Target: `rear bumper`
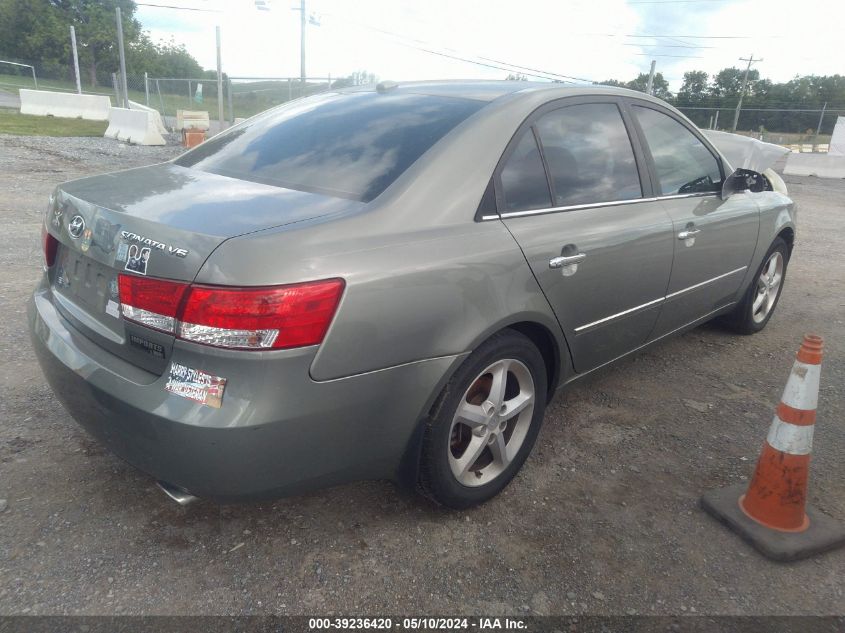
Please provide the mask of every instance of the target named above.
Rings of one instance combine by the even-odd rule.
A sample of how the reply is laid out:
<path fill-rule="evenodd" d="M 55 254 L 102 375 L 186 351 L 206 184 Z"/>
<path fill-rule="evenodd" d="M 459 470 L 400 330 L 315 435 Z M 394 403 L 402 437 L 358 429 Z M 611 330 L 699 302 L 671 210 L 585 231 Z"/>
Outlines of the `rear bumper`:
<path fill-rule="evenodd" d="M 276 497 L 358 479 L 393 478 L 422 415 L 426 412 L 453 364 L 460 361 L 461 356 L 433 359 L 325 382 L 312 381 L 308 372 L 317 348 L 269 352 L 226 352 L 177 341 L 171 361 L 228 379 L 221 408 L 215 409 L 166 392 L 167 371 L 163 376 L 148 373 L 101 349 L 74 329 L 52 306 L 49 288 L 41 286 L 27 305 L 31 337 L 40 365 L 55 394 L 77 422 L 124 460 L 150 475 L 180 487 L 197 496 L 223 502 L 251 498 Z"/>

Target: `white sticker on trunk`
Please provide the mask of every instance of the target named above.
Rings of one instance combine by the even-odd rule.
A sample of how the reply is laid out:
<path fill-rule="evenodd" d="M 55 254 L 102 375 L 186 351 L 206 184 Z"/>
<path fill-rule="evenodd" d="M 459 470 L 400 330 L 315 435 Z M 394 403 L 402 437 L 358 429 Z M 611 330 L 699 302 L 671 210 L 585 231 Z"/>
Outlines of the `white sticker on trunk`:
<path fill-rule="evenodd" d="M 123 262 L 126 260 L 128 252 L 128 244 L 121 242 L 118 246 L 116 256 L 116 262 Z"/>
<path fill-rule="evenodd" d="M 107 302 L 105 310 L 107 314 L 115 318 L 119 318 L 120 313 L 119 312 L 119 304 L 111 299 Z"/>
<path fill-rule="evenodd" d="M 147 275 L 147 267 L 151 254 L 151 247 L 146 247 L 140 248 L 135 245 L 131 245 L 128 250 L 128 254 L 124 270 L 134 272 L 143 275 Z"/>
<path fill-rule="evenodd" d="M 220 408 L 222 404 L 222 399 L 227 379 L 220 377 L 214 376 L 200 370 L 193 369 L 176 363 L 171 363 L 169 377 L 164 389 L 170 392 L 180 396 L 214 408 Z"/>

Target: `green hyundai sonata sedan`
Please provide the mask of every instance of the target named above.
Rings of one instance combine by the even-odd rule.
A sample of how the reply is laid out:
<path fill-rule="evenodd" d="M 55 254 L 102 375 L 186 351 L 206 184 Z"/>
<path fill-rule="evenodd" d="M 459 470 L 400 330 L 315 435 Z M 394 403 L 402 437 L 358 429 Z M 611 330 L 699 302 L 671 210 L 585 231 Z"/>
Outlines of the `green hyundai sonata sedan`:
<path fill-rule="evenodd" d="M 445 506 L 464 509 L 501 492 L 525 462 L 538 435 L 546 405 L 557 388 L 658 340 L 719 316 L 741 334 L 763 329 L 777 305 L 795 237 L 795 209 L 779 179 L 733 167 L 687 118 L 658 99 L 621 89 L 512 82 L 424 82 L 342 90 L 291 102 L 230 128 L 171 162 L 63 183 L 50 199 L 43 226 L 44 274 L 28 305 L 31 337 L 45 376 L 70 415 L 116 454 L 156 479 L 168 495 L 183 503 L 198 497 L 222 502 L 285 495 L 359 479 L 388 478 L 409 485 Z"/>

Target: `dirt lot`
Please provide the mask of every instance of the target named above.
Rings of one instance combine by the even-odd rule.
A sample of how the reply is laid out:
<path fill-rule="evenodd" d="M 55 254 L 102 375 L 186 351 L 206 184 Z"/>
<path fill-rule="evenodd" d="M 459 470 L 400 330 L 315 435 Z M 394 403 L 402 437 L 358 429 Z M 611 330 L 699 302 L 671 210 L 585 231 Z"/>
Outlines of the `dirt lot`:
<path fill-rule="evenodd" d="M 203 501 L 183 509 L 165 498 L 151 480 L 102 450 L 62 409 L 42 379 L 27 339 L 24 304 L 40 273 L 39 229 L 47 198 L 55 183 L 89 174 L 163 160 L 177 148 L 130 148 L 102 139 L 46 139 L 0 136 L 0 315 L 0 500 L 0 614 L 298 614 L 302 613 L 531 614 L 845 614 L 845 550 L 788 566 L 767 562 L 701 511 L 697 501 L 704 490 L 745 480 L 751 472 L 803 332 L 824 334 L 826 346 L 810 495 L 813 505 L 845 522 L 845 237 L 845 181 L 790 179 L 787 183 L 801 207 L 799 242 L 780 305 L 766 331 L 754 337 L 736 337 L 711 324 L 653 348 L 557 395 L 533 454 L 520 475 L 501 497 L 469 513 L 443 512 L 382 482 L 361 483 L 262 505 L 217 506 Z"/>

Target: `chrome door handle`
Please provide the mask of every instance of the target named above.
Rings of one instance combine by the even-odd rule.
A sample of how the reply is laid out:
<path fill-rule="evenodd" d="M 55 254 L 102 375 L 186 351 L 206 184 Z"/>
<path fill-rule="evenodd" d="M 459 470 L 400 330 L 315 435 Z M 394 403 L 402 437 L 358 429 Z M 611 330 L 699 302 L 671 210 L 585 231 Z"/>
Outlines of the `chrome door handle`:
<path fill-rule="evenodd" d="M 679 240 L 685 240 L 689 238 L 693 237 L 701 231 L 698 229 L 687 229 L 679 232 L 677 236 Z"/>
<path fill-rule="evenodd" d="M 586 258 L 586 253 L 579 253 L 571 256 L 560 256 L 553 258 L 549 261 L 549 269 L 556 269 L 565 266 L 578 263 Z"/>

